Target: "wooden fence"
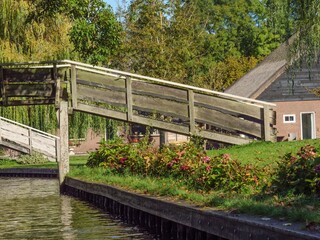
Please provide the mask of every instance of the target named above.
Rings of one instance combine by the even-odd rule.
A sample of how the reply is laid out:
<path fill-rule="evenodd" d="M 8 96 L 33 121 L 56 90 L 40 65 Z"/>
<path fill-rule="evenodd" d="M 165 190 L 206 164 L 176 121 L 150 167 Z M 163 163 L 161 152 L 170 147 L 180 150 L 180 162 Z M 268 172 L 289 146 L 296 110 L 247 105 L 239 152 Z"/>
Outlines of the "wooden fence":
<path fill-rule="evenodd" d="M 25 153 L 30 154 L 34 151 L 41 153 L 48 157 L 50 161 L 51 160 L 59 161 L 59 138 L 55 136 L 41 131 L 19 123 L 10 120 L 2 117 L 0 117 L 0 145 Z"/>
<path fill-rule="evenodd" d="M 123 121 L 145 125 L 155 128 L 187 135 L 194 135 L 215 141 L 233 144 L 244 144 L 256 139 L 275 141 L 275 117 L 274 104 L 235 96 L 218 92 L 129 73 L 66 60 L 62 61 L 33 63 L 0 64 L 1 101 L 3 105 L 55 104 L 58 108 L 60 99 L 69 102 L 69 112 L 76 111 L 81 111 Z"/>

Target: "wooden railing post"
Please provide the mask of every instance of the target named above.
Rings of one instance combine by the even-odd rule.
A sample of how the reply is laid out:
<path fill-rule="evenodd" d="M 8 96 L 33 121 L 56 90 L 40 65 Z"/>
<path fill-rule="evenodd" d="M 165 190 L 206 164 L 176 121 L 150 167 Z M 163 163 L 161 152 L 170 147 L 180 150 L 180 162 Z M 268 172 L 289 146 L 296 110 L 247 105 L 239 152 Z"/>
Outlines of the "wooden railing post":
<path fill-rule="evenodd" d="M 58 163 L 59 167 L 59 178 L 60 184 L 63 184 L 66 175 L 69 171 L 69 143 L 68 134 L 69 136 L 68 129 L 68 102 L 62 100 L 60 103 L 60 107 L 58 110 L 59 120 L 58 118 L 59 124 L 60 144 L 59 149 L 60 147 L 60 158 Z"/>
<path fill-rule="evenodd" d="M 188 90 L 188 99 L 189 103 L 188 105 L 189 129 L 191 135 L 197 134 L 196 133 L 195 117 L 194 102 L 194 91 L 192 90 Z"/>
<path fill-rule="evenodd" d="M 270 117 L 270 113 L 272 109 L 268 105 L 264 105 L 263 112 L 264 131 L 264 135 L 263 133 L 264 139 L 266 141 L 271 141 L 272 139 L 271 137 L 272 129 L 270 125 L 270 121 L 271 121 Z"/>
<path fill-rule="evenodd" d="M 0 116 L 0 146 L 2 143 L 2 120 Z"/>
<path fill-rule="evenodd" d="M 127 121 L 131 122 L 133 119 L 133 107 L 132 90 L 132 81 L 131 77 L 126 77 L 126 97 L 127 113 Z"/>
<path fill-rule="evenodd" d="M 60 78 L 58 78 L 57 67 L 56 63 L 54 63 L 53 66 L 52 73 L 52 77 L 55 82 L 56 91 L 55 96 L 55 107 L 57 108 L 61 107 L 59 106 L 60 100 L 60 95 L 61 85 Z"/>
<path fill-rule="evenodd" d="M 75 65 L 71 65 L 71 87 L 72 103 L 72 109 L 77 108 L 77 93 L 76 76 L 76 69 Z"/>
<path fill-rule="evenodd" d="M 4 77 L 4 70 L 2 66 L 0 66 L 0 83 L 1 91 L 2 105 L 4 106 L 8 105 L 7 104 L 6 89 L 5 88 L 6 83 Z"/>
<path fill-rule="evenodd" d="M 32 129 L 30 128 L 28 128 L 28 132 L 29 142 L 29 153 L 31 156 L 32 152 Z"/>

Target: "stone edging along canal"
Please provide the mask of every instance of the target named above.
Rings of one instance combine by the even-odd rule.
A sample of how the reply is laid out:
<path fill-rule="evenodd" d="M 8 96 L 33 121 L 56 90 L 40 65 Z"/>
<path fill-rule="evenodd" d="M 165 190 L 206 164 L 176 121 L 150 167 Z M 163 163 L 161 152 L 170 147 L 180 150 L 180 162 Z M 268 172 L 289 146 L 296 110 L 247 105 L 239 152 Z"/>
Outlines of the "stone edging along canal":
<path fill-rule="evenodd" d="M 85 200 L 89 201 L 99 207 L 119 215 L 127 222 L 140 225 L 153 231 L 163 239 L 214 239 L 251 240 L 311 240 L 320 239 L 320 233 L 303 230 L 303 224 L 286 224 L 282 221 L 270 220 L 267 218 L 248 216 L 244 214 L 230 214 L 223 212 L 191 206 L 184 203 L 174 202 L 169 201 L 163 198 L 151 197 L 146 195 L 133 193 L 103 184 L 91 183 L 67 177 L 62 188 L 63 192 Z"/>
<path fill-rule="evenodd" d="M 38 168 L 3 168 L 5 169 L 0 169 L 0 178 L 1 176 L 6 177 L 30 177 L 49 178 L 57 178 L 58 174 L 58 169 Z"/>

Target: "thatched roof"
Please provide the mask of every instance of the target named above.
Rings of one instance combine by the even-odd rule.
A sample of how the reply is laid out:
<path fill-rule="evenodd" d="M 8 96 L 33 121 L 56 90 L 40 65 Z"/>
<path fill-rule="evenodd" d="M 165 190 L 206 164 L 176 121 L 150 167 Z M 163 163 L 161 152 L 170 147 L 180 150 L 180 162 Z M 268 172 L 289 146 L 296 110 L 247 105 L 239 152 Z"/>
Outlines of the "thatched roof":
<path fill-rule="evenodd" d="M 290 38 L 290 39 L 281 45 L 276 49 L 254 68 L 228 88 L 225 92 L 231 94 L 244 97 L 255 98 L 259 96 L 267 87 L 283 73 L 284 73 L 288 64 L 288 52 L 290 44 L 292 44 L 294 36 Z"/>

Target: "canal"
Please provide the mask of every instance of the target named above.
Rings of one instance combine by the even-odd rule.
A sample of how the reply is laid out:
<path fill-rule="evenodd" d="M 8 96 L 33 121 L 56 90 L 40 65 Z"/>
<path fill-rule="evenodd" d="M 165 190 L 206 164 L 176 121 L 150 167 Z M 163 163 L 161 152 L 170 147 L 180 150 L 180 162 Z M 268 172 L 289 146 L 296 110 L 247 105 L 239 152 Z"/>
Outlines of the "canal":
<path fill-rule="evenodd" d="M 17 178 L 0 178 L 0 210 L 1 214 L 0 223 L 0 239 L 64 239 L 68 240 L 79 239 L 131 239 L 152 240 L 152 236 L 136 227 L 130 226 L 123 223 L 107 213 L 100 210 L 87 203 L 71 197 L 59 194 L 59 182 L 55 179 Z"/>

